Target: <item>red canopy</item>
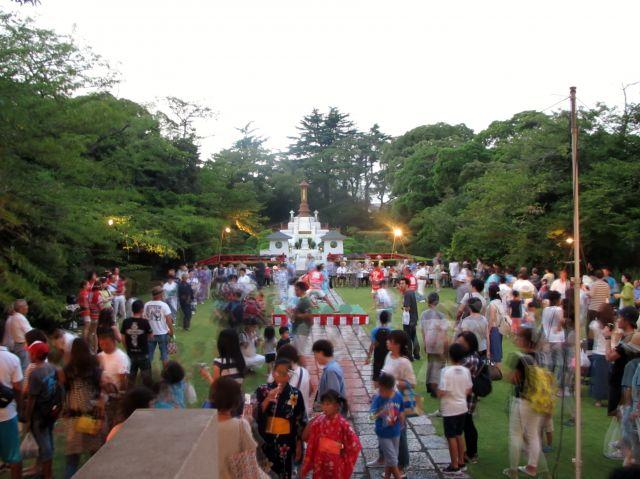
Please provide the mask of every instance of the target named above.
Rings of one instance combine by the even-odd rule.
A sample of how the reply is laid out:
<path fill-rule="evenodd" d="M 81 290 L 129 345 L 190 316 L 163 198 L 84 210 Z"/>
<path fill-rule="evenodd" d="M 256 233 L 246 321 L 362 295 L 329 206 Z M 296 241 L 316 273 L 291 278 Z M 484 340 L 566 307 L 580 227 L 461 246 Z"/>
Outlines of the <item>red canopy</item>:
<path fill-rule="evenodd" d="M 380 259 L 384 261 L 394 260 L 398 260 L 411 259 L 412 256 L 403 254 L 393 253 L 352 253 L 348 254 L 327 254 L 327 261 L 338 261 L 345 257 L 348 259 L 362 259 L 369 258 L 373 260 Z"/>
<path fill-rule="evenodd" d="M 209 265 L 222 264 L 226 265 L 230 263 L 236 263 L 251 264 L 261 262 L 272 262 L 272 256 L 265 256 L 245 254 L 222 254 L 220 255 L 215 255 L 205 259 L 197 261 L 197 264 L 202 265 Z M 277 262 L 281 262 L 285 260 L 284 254 L 279 257 L 275 257 Z"/>

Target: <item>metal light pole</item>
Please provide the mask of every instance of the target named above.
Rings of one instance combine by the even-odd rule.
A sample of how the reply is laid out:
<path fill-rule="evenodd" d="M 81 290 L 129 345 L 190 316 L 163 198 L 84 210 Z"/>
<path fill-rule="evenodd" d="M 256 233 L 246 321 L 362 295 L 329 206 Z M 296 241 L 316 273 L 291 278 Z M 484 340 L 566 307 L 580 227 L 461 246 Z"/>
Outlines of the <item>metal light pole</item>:
<path fill-rule="evenodd" d="M 575 479 L 582 479 L 582 444 L 581 431 L 582 427 L 581 388 L 581 376 L 579 367 L 580 361 L 582 326 L 580 322 L 580 233 L 579 198 L 578 142 L 578 130 L 576 110 L 576 87 L 570 87 L 571 120 L 571 144 L 574 212 L 573 218 L 574 278 L 574 330 L 575 342 L 574 347 L 575 375 L 575 425 L 576 429 L 575 446 Z"/>
<path fill-rule="evenodd" d="M 231 232 L 231 228 L 227 226 L 221 230 L 219 246 L 218 262 L 217 260 L 218 265 L 220 264 L 223 242 L 225 233 L 228 234 Z"/>

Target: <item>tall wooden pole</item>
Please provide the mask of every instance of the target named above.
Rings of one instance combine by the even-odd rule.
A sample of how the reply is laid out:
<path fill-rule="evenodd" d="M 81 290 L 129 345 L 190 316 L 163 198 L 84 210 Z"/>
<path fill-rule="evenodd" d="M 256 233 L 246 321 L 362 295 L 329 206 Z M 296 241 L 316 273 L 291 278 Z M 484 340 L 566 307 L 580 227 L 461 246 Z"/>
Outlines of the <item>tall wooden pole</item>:
<path fill-rule="evenodd" d="M 580 265 L 580 227 L 579 204 L 579 180 L 578 157 L 578 129 L 576 111 L 576 87 L 570 87 L 571 118 L 571 143 L 574 211 L 573 221 L 574 273 L 574 327 L 575 347 L 574 351 L 575 371 L 575 426 L 576 430 L 575 445 L 575 479 L 582 479 L 582 442 L 581 433 L 582 425 L 580 355 L 581 349 L 581 331 L 583 330 L 580 319 L 580 286 L 581 282 Z"/>

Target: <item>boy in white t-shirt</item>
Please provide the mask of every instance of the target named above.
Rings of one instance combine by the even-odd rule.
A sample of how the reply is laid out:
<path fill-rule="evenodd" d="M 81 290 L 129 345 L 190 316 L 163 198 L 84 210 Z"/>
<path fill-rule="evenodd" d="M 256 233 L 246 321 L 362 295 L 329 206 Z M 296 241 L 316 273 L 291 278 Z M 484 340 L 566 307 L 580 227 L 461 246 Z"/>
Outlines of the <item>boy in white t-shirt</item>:
<path fill-rule="evenodd" d="M 125 352 L 117 348 L 113 331 L 109 330 L 102 333 L 98 336 L 98 342 L 99 346 L 102 351 L 96 356 L 103 371 L 102 377 L 105 384 L 105 389 L 109 397 L 106 412 L 108 427 L 109 431 L 116 424 L 121 422 L 120 411 L 123 396 L 127 389 L 128 385 L 127 381 L 130 370 L 131 361 Z"/>
<path fill-rule="evenodd" d="M 472 382 L 470 370 L 460 365 L 466 354 L 465 347 L 455 342 L 449 348 L 449 357 L 452 365 L 446 367 L 442 370 L 437 394 L 440 399 L 440 410 L 443 417 L 444 432 L 447 439 L 451 459 L 451 463 L 443 472 L 448 473 L 457 473 L 462 470 L 466 470 L 464 462 L 464 446 L 462 435 L 464 431 L 465 418 L 468 411 L 467 396 L 472 392 Z"/>

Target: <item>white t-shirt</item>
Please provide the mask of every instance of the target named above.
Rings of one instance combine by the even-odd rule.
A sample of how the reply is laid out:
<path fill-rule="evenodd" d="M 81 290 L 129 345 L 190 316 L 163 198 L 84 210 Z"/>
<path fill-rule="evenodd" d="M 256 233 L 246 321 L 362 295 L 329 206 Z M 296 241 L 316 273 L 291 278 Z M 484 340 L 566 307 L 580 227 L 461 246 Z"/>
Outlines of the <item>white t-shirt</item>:
<path fill-rule="evenodd" d="M 25 334 L 29 331 L 33 329 L 25 316 L 16 312 L 7 318 L 5 326 L 5 332 L 3 340 L 3 344 L 10 348 L 14 346 L 15 343 L 25 343 Z"/>
<path fill-rule="evenodd" d="M 568 286 L 568 281 L 564 281 L 564 282 L 559 278 L 552 282 L 550 289 L 552 291 L 556 291 L 560 294 L 562 299 L 564 299 L 565 298 L 566 290 Z"/>
<path fill-rule="evenodd" d="M 77 337 L 73 334 L 67 331 L 64 331 L 62 336 L 57 339 L 53 342 L 54 346 L 60 351 L 66 354 L 70 354 L 73 342 Z"/>
<path fill-rule="evenodd" d="M 519 279 L 514 282 L 513 286 L 513 290 L 520 292 L 520 297 L 524 300 L 526 305 L 532 299 L 536 291 L 535 286 L 528 280 L 523 279 Z"/>
<path fill-rule="evenodd" d="M 559 306 L 549 306 L 542 311 L 542 325 L 545 336 L 549 343 L 563 343 L 565 340 L 565 333 L 560 324 L 563 318 L 563 309 Z"/>
<path fill-rule="evenodd" d="M 503 304 L 506 309 L 508 304 L 508 303 L 512 298 L 512 290 L 509 286 L 502 282 L 499 286 L 499 294 L 501 298 Z"/>
<path fill-rule="evenodd" d="M 246 274 L 243 276 L 238 277 L 238 283 L 241 284 L 251 284 L 251 278 L 247 275 Z"/>
<path fill-rule="evenodd" d="M 154 335 L 161 335 L 168 334 L 169 330 L 166 321 L 166 316 L 171 316 L 171 310 L 167 304 L 163 301 L 157 300 L 153 300 L 145 303 L 143 316 L 148 320 Z"/>
<path fill-rule="evenodd" d="M 398 358 L 393 358 L 390 352 L 386 356 L 382 371 L 383 372 L 392 375 L 398 381 L 405 380 L 415 387 L 417 383 L 413 368 L 408 358 L 402 356 Z"/>
<path fill-rule="evenodd" d="M 347 273 L 347 268 L 343 266 L 339 266 L 336 271 L 337 273 L 337 275 L 346 275 Z"/>
<path fill-rule="evenodd" d="M 126 353 L 119 349 L 116 349 L 113 353 L 109 354 L 101 352 L 97 355 L 100 365 L 103 370 L 103 377 L 105 381 L 117 385 L 115 386 L 120 386 L 119 376 L 125 374 L 129 374 L 131 365 L 130 360 Z"/>
<path fill-rule="evenodd" d="M 423 267 L 416 271 L 415 276 L 417 280 L 424 280 L 428 279 L 428 272 L 427 268 Z"/>
<path fill-rule="evenodd" d="M 457 262 L 450 262 L 449 265 L 449 270 L 451 278 L 456 278 L 459 272 L 459 263 Z"/>
<path fill-rule="evenodd" d="M 23 381 L 23 375 L 19 358 L 8 350 L 6 347 L 0 346 L 0 383 L 7 387 L 13 388 L 13 384 Z M 14 400 L 4 408 L 0 408 L 0 422 L 3 422 L 12 419 L 17 415 L 16 402 Z"/>
<path fill-rule="evenodd" d="M 589 324 L 589 328 L 592 332 L 594 341 L 592 353 L 600 355 L 606 355 L 606 341 L 603 333 L 603 329 L 599 321 L 594 320 Z"/>
<path fill-rule="evenodd" d="M 440 410 L 443 417 L 460 415 L 468 412 L 467 397 L 467 393 L 472 387 L 472 381 L 469 369 L 459 365 L 452 365 L 444 368 L 441 372 L 439 385 L 438 387 L 440 391 L 445 391 L 446 393 L 440 400 Z"/>
<path fill-rule="evenodd" d="M 487 343 L 488 321 L 483 315 L 471 315 L 464 318 L 461 322 L 459 328 L 460 331 L 469 331 L 474 333 L 478 341 L 478 350 L 481 352 L 487 350 Z"/>
<path fill-rule="evenodd" d="M 172 301 L 176 301 L 177 299 L 177 290 L 178 286 L 176 282 L 174 281 L 172 282 L 166 282 L 163 284 L 164 296 L 166 300 Z"/>

